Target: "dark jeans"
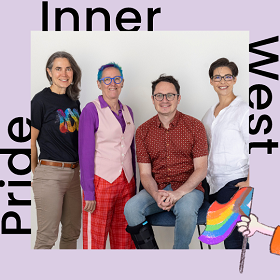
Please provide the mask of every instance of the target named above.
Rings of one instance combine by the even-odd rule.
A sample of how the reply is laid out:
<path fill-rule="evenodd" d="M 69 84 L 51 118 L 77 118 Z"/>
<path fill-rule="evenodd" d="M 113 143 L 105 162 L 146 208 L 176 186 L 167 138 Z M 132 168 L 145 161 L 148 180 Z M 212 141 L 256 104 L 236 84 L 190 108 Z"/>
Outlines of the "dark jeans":
<path fill-rule="evenodd" d="M 216 201 L 221 204 L 227 203 L 239 189 L 239 188 L 235 186 L 238 182 L 246 181 L 247 178 L 241 178 L 229 182 L 221 189 L 216 193 L 209 195 L 209 201 L 211 205 L 214 201 Z M 235 227 L 231 234 L 230 234 L 228 238 L 225 239 L 224 244 L 226 249 L 242 249 L 243 239 L 242 233 L 238 232 L 238 227 Z M 208 184 L 205 179 L 203 183 L 208 185 Z M 247 242 L 246 248 L 249 249 L 249 245 Z"/>

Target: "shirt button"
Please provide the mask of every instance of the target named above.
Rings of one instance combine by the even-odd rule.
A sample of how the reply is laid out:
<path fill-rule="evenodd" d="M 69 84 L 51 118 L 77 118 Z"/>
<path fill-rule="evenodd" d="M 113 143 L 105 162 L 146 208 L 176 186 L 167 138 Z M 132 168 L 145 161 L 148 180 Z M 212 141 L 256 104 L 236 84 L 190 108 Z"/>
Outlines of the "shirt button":
<path fill-rule="evenodd" d="M 121 155 L 124 156 L 124 154 Z"/>
<path fill-rule="evenodd" d="M 123 161 L 121 164 L 123 165 Z"/>
<path fill-rule="evenodd" d="M 121 145 L 121 147 L 124 147 L 124 145 Z"/>

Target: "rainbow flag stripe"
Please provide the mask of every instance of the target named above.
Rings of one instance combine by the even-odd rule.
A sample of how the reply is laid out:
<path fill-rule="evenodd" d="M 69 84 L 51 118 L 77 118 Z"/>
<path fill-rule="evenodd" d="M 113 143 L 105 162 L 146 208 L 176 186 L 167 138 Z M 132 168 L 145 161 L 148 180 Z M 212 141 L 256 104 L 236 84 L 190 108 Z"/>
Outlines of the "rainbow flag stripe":
<path fill-rule="evenodd" d="M 240 217 L 243 215 L 249 216 L 250 212 L 253 192 L 253 187 L 246 187 L 238 190 L 237 192 L 228 203 L 220 204 L 215 201 L 210 207 L 207 214 L 206 223 L 206 227 L 203 233 L 198 237 L 201 242 L 211 245 L 217 244 L 223 241 L 229 236 L 236 225 L 237 222 L 241 221 Z"/>

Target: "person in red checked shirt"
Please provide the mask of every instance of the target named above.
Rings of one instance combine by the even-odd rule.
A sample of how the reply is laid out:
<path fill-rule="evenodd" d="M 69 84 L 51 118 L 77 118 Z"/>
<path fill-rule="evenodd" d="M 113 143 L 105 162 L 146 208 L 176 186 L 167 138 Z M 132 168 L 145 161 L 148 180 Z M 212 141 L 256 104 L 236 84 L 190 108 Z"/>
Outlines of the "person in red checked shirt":
<path fill-rule="evenodd" d="M 270 251 L 271 253 L 280 255 L 280 226 L 276 227 L 276 228 L 268 226 L 265 225 L 259 222 L 258 221 L 258 217 L 253 214 L 250 214 L 250 217 L 242 216 L 241 218 L 241 222 L 237 222 L 238 230 L 238 231 L 242 233 L 244 237 L 245 236 L 250 237 L 254 235 L 257 231 L 263 234 L 267 235 L 272 236 L 270 247 Z"/>
<path fill-rule="evenodd" d="M 124 211 L 128 225 L 126 230 L 130 233 L 137 249 L 158 249 L 151 226 L 146 220 L 146 216 L 163 211 L 172 211 L 176 217 L 174 240 L 174 249 L 188 249 L 196 226 L 198 210 L 203 203 L 204 195 L 204 191 L 201 182 L 206 177 L 208 148 L 206 134 L 203 124 L 199 120 L 178 111 L 177 107 L 181 99 L 179 82 L 174 77 L 161 75 L 156 81 L 152 82 L 152 101 L 158 114 L 147 121 L 138 128 L 136 132 L 136 150 L 141 182 L 144 188 L 127 202 Z"/>

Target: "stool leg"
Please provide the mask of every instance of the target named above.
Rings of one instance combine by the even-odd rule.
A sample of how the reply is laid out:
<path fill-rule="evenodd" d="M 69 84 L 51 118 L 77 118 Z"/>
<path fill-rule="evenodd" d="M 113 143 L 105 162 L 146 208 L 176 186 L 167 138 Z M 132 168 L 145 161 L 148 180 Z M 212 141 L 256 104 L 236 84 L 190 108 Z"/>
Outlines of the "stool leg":
<path fill-rule="evenodd" d="M 198 233 L 200 237 L 201 234 L 200 229 L 200 225 L 197 225 Z M 201 241 L 200 240 L 200 246 L 202 250 L 203 248 L 203 246 Z"/>
<path fill-rule="evenodd" d="M 201 235 L 200 226 L 201 225 L 197 225 L 199 237 Z M 203 249 L 203 245 L 201 241 L 200 240 L 200 245 L 201 249 Z M 208 244 L 208 249 L 211 249 L 211 245 Z"/>

